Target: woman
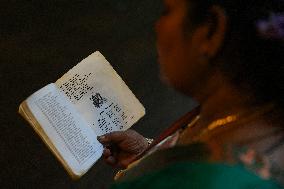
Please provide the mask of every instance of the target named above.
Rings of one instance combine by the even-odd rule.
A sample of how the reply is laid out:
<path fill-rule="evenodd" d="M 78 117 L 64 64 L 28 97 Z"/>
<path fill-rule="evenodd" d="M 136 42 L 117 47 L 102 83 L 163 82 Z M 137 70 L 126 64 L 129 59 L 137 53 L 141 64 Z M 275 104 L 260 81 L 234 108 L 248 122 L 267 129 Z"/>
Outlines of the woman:
<path fill-rule="evenodd" d="M 284 137 L 282 116 L 284 104 L 283 96 L 284 80 L 283 69 L 284 55 L 284 2 L 280 0 L 251 0 L 247 1 L 235 0 L 228 1 L 222 0 L 165 0 L 165 9 L 160 19 L 157 23 L 157 45 L 162 74 L 165 81 L 178 90 L 195 98 L 202 105 L 198 121 L 180 133 L 174 147 L 166 150 L 157 152 L 140 162 L 146 169 L 138 165 L 129 175 L 145 175 L 132 183 L 146 183 L 154 188 L 160 186 L 171 188 L 180 177 L 184 181 L 183 175 L 197 175 L 190 183 L 178 182 L 185 187 L 195 187 L 193 183 L 199 180 L 198 174 L 206 179 L 215 178 L 214 171 L 223 181 L 227 178 L 235 181 L 222 183 L 222 187 L 258 186 L 248 182 L 259 181 L 261 187 L 273 187 L 265 184 L 265 180 L 274 180 L 284 185 Z M 105 145 L 104 157 L 106 162 L 115 166 L 125 167 L 142 152 L 148 147 L 147 141 L 143 136 L 131 130 L 124 132 L 115 132 L 99 137 L 98 140 Z M 167 170 L 176 175 L 177 180 L 173 181 L 166 176 Z M 209 188 L 218 185 L 198 182 L 200 186 Z M 240 171 L 226 165 L 240 165 L 245 169 Z M 208 164 L 199 164 L 193 162 L 211 162 Z M 242 180 L 241 185 L 236 184 L 238 179 Z M 224 169 L 226 173 L 216 171 Z M 187 164 L 177 165 L 182 162 L 186 162 Z M 168 167 L 172 165 L 177 167 Z"/>

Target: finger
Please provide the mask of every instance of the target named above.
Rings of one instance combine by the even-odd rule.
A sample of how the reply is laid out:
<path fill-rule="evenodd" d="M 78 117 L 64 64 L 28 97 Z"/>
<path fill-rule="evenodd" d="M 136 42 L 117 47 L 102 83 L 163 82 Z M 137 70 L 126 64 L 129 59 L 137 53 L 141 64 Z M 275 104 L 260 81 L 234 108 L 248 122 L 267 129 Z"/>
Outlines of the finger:
<path fill-rule="evenodd" d="M 116 162 L 116 159 L 112 156 L 110 156 L 104 159 L 106 163 L 112 166 L 115 166 Z"/>
<path fill-rule="evenodd" d="M 122 168 L 123 169 L 127 168 L 129 164 L 130 164 L 135 160 L 135 156 L 132 157 L 131 155 L 130 157 L 121 159 L 122 160 L 116 161 L 116 165 L 118 168 Z"/>
<path fill-rule="evenodd" d="M 107 157 L 111 156 L 111 152 L 110 149 L 104 148 L 103 152 L 103 156 L 106 157 Z"/>
<path fill-rule="evenodd" d="M 98 141 L 103 144 L 116 143 L 117 143 L 123 140 L 124 138 L 125 140 L 126 134 L 124 131 L 116 131 L 100 136 L 97 137 Z"/>

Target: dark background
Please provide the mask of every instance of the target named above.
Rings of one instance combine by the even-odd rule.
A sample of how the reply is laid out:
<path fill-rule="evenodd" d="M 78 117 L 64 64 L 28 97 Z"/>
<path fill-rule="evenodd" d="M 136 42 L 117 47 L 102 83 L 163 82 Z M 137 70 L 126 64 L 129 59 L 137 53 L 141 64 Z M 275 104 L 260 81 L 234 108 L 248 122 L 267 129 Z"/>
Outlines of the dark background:
<path fill-rule="evenodd" d="M 33 130 L 17 113 L 19 104 L 34 92 L 49 83 L 54 82 L 67 71 L 94 51 L 100 50 L 121 76 L 146 108 L 146 116 L 136 124 L 133 128 L 148 137 L 154 137 L 181 115 L 192 109 L 194 102 L 189 98 L 181 95 L 160 82 L 155 43 L 154 23 L 159 16 L 162 7 L 160 1 L 156 0 L 90 0 L 82 1 L 60 0 L 56 1 L 44 0 L 0 0 L 0 45 L 1 53 L 0 57 L 1 69 L 1 123 L 0 160 L 1 164 L 0 171 L 0 188 L 103 188 L 109 186 L 116 171 L 99 161 L 89 172 L 78 181 L 72 181 L 64 170 Z"/>

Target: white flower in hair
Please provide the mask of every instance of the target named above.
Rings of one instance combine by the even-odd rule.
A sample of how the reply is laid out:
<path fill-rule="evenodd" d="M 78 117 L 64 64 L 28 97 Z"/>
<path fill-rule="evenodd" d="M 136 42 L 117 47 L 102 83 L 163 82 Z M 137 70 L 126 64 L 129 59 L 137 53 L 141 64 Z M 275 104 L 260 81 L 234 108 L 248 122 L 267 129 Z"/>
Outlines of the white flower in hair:
<path fill-rule="evenodd" d="M 260 36 L 267 39 L 279 39 L 284 40 L 284 13 L 272 13 L 269 17 L 268 19 L 262 19 L 256 22 L 257 29 Z"/>

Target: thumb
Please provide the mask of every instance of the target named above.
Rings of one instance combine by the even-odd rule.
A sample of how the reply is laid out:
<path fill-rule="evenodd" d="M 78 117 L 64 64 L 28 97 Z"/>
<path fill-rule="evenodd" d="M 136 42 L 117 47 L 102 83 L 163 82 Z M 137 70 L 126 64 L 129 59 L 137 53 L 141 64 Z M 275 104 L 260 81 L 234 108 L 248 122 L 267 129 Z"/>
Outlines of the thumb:
<path fill-rule="evenodd" d="M 104 135 L 100 136 L 97 137 L 98 141 L 103 144 L 116 143 L 118 143 L 124 140 L 126 136 L 125 132 L 121 131 L 113 131 L 115 132 L 108 133 Z"/>

